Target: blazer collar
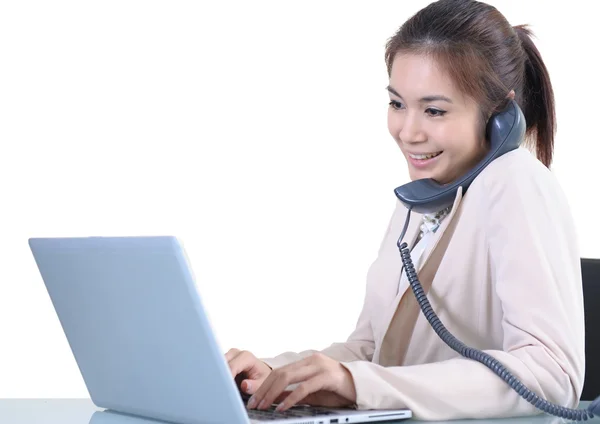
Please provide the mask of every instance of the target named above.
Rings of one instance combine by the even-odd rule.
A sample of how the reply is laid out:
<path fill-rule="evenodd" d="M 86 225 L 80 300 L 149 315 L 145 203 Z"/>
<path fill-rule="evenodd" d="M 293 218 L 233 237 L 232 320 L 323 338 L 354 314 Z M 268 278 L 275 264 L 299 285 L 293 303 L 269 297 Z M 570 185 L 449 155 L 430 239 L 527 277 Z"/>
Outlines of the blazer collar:
<path fill-rule="evenodd" d="M 462 187 L 459 187 L 456 194 L 451 211 L 442 221 L 436 232 L 434 237 L 431 241 L 432 245 L 426 249 L 420 262 L 417 271 L 417 275 L 420 275 L 421 271 L 428 265 L 432 254 L 436 249 L 440 240 L 446 231 L 449 225 L 453 220 L 463 198 L 462 193 Z M 416 239 L 419 234 L 422 214 L 411 212 L 410 222 L 405 236 L 402 241 L 406 242 L 411 250 Z M 397 299 L 399 301 L 408 287 L 408 284 L 405 283 L 400 285 L 399 290 L 399 295 Z"/>
<path fill-rule="evenodd" d="M 429 257 L 431 252 L 435 249 L 439 240 L 452 220 L 463 197 L 463 191 L 462 187 L 459 187 L 456 193 L 452 208 L 448 215 L 443 219 L 435 234 L 435 237 L 433 241 L 433 246 L 428 250 L 429 254 L 426 255 L 421 262 L 423 266 Z M 415 241 L 419 234 L 423 215 L 414 211 L 409 213 L 411 214 L 409 224 L 405 236 L 402 241 L 407 243 L 410 250 L 414 245 Z"/>
<path fill-rule="evenodd" d="M 459 187 L 456 194 L 451 210 L 447 216 L 443 219 L 439 227 L 435 233 L 435 237 L 432 241 L 432 246 L 426 252 L 420 263 L 419 270 L 423 269 L 425 265 L 427 265 L 429 259 L 431 255 L 435 250 L 440 240 L 444 234 L 447 229 L 449 225 L 453 220 L 461 202 L 463 198 L 463 191 L 462 187 Z M 416 237 L 418 234 L 418 230 L 414 236 Z"/>
<path fill-rule="evenodd" d="M 432 269 L 424 268 L 425 266 L 433 266 L 436 264 L 428 262 L 432 254 L 436 249 L 440 240 L 446 231 L 450 223 L 453 221 L 462 199 L 462 187 L 458 188 L 451 211 L 444 219 L 437 230 L 432 241 L 432 246 L 425 251 L 417 271 L 419 278 L 424 277 L 431 277 L 431 273 L 435 274 Z M 390 308 L 386 310 L 385 325 L 385 330 L 379 335 L 379 346 L 382 343 L 387 333 L 392 320 L 398 308 L 400 302 L 409 287 L 408 281 L 401 278 L 402 272 L 401 270 L 402 264 L 400 256 L 395 256 L 395 261 L 398 261 L 398 291 Z M 405 235 L 402 241 L 407 243 L 411 249 L 419 233 L 422 215 L 415 212 L 411 212 L 410 222 Z M 374 361 L 378 362 L 381 351 L 375 351 Z"/>
<path fill-rule="evenodd" d="M 459 208 L 462 198 L 463 189 L 460 186 L 456 193 L 451 211 L 443 220 L 431 240 L 432 246 L 426 249 L 420 262 L 417 272 L 419 279 L 423 285 L 426 292 L 433 281 L 439 260 L 443 252 L 437 252 L 436 249 L 442 237 L 454 219 Z M 385 311 L 385 330 L 378 334 L 378 340 L 379 350 L 376 350 L 373 357 L 373 361 L 379 363 L 383 357 L 384 362 L 388 361 L 390 353 L 387 349 L 395 349 L 393 341 L 391 346 L 386 341 L 393 320 L 400 320 L 405 323 L 403 325 L 411 326 L 411 322 L 405 322 L 408 317 L 406 306 L 403 310 L 399 309 L 400 304 L 410 286 L 407 279 L 401 278 L 402 270 L 398 274 L 399 282 L 398 291 L 390 308 Z M 403 241 L 411 247 L 418 236 L 421 222 L 422 214 L 412 212 L 411 219 Z M 401 344 L 408 343 L 412 330 L 406 327 L 404 336 L 395 334 L 394 337 L 401 337 Z M 399 263 L 398 270 L 402 265 L 401 257 L 396 258 Z M 434 260 L 430 260 L 435 251 Z M 397 358 L 392 360 L 392 363 L 396 363 Z M 447 246 L 447 243 L 442 243 L 443 246 Z"/>

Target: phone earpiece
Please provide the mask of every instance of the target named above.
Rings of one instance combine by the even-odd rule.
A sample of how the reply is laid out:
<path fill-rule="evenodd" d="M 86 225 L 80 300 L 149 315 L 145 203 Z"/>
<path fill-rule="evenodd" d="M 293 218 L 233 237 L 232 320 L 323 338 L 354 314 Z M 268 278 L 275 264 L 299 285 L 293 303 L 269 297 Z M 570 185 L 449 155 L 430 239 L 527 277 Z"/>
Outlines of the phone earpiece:
<path fill-rule="evenodd" d="M 486 132 L 490 145 L 488 153 L 477 165 L 455 181 L 446 185 L 442 185 L 430 178 L 416 180 L 398 187 L 394 191 L 396 196 L 406 207 L 410 207 L 415 212 L 423 214 L 436 212 L 453 204 L 458 188 L 461 186 L 464 194 L 472 182 L 489 163 L 506 153 L 516 149 L 522 144 L 526 127 L 525 119 L 522 111 L 514 100 L 510 100 L 504 110 L 492 116 L 486 126 Z"/>

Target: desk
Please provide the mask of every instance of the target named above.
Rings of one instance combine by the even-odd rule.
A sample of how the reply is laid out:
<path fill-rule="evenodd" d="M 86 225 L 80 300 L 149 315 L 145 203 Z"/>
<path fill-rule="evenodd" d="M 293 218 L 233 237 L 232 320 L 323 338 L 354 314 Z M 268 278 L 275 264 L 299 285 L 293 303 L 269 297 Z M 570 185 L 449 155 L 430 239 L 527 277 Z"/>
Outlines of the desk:
<path fill-rule="evenodd" d="M 161 424 L 157 421 L 148 420 L 105 412 L 102 408 L 98 408 L 88 399 L 0 399 L 0 424 Z M 452 421 L 453 424 L 556 424 L 566 422 L 560 418 L 543 415 L 538 416 L 508 419 Z M 600 423 L 600 417 L 595 417 L 592 421 L 588 420 L 587 423 Z M 590 402 L 582 402 L 579 408 L 585 408 Z M 397 421 L 395 423 L 409 422 L 413 420 Z M 435 422 L 423 422 L 432 424 Z"/>

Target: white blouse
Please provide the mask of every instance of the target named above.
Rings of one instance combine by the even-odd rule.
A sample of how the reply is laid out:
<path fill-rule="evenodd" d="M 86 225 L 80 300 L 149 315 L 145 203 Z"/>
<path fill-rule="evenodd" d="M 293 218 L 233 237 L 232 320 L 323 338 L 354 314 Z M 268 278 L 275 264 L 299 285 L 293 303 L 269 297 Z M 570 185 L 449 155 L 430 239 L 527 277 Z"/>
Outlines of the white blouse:
<path fill-rule="evenodd" d="M 419 269 L 421 259 L 422 259 L 425 252 L 430 246 L 434 238 L 435 234 L 443 219 L 447 216 L 451 209 L 450 207 L 445 209 L 434 214 L 427 214 L 423 216 L 423 221 L 421 225 L 421 229 L 420 238 L 410 252 L 411 259 L 413 263 L 415 270 Z M 398 287 L 398 293 L 401 286 L 408 283 L 406 274 L 403 268 Z"/>

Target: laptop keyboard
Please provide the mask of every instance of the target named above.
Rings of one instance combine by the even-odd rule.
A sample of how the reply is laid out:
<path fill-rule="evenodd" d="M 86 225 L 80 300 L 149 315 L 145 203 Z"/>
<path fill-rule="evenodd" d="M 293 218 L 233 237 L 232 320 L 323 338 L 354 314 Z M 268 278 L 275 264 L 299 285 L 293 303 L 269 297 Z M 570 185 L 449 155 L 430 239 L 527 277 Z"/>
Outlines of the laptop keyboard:
<path fill-rule="evenodd" d="M 276 405 L 272 405 L 269 409 L 263 410 L 252 409 L 246 410 L 250 419 L 262 421 L 270 421 L 293 418 L 298 418 L 329 415 L 336 415 L 336 413 L 325 408 L 299 405 L 294 406 L 287 410 L 280 412 L 275 410 Z M 245 405 L 249 397 L 243 396 Z"/>
<path fill-rule="evenodd" d="M 329 415 L 333 415 L 336 413 L 329 411 L 311 407 L 296 406 L 281 412 L 275 411 L 275 406 L 273 406 L 266 410 L 260 410 L 252 409 L 247 411 L 250 419 L 266 421 L 273 420 L 277 420 L 293 418 L 299 418 Z"/>

